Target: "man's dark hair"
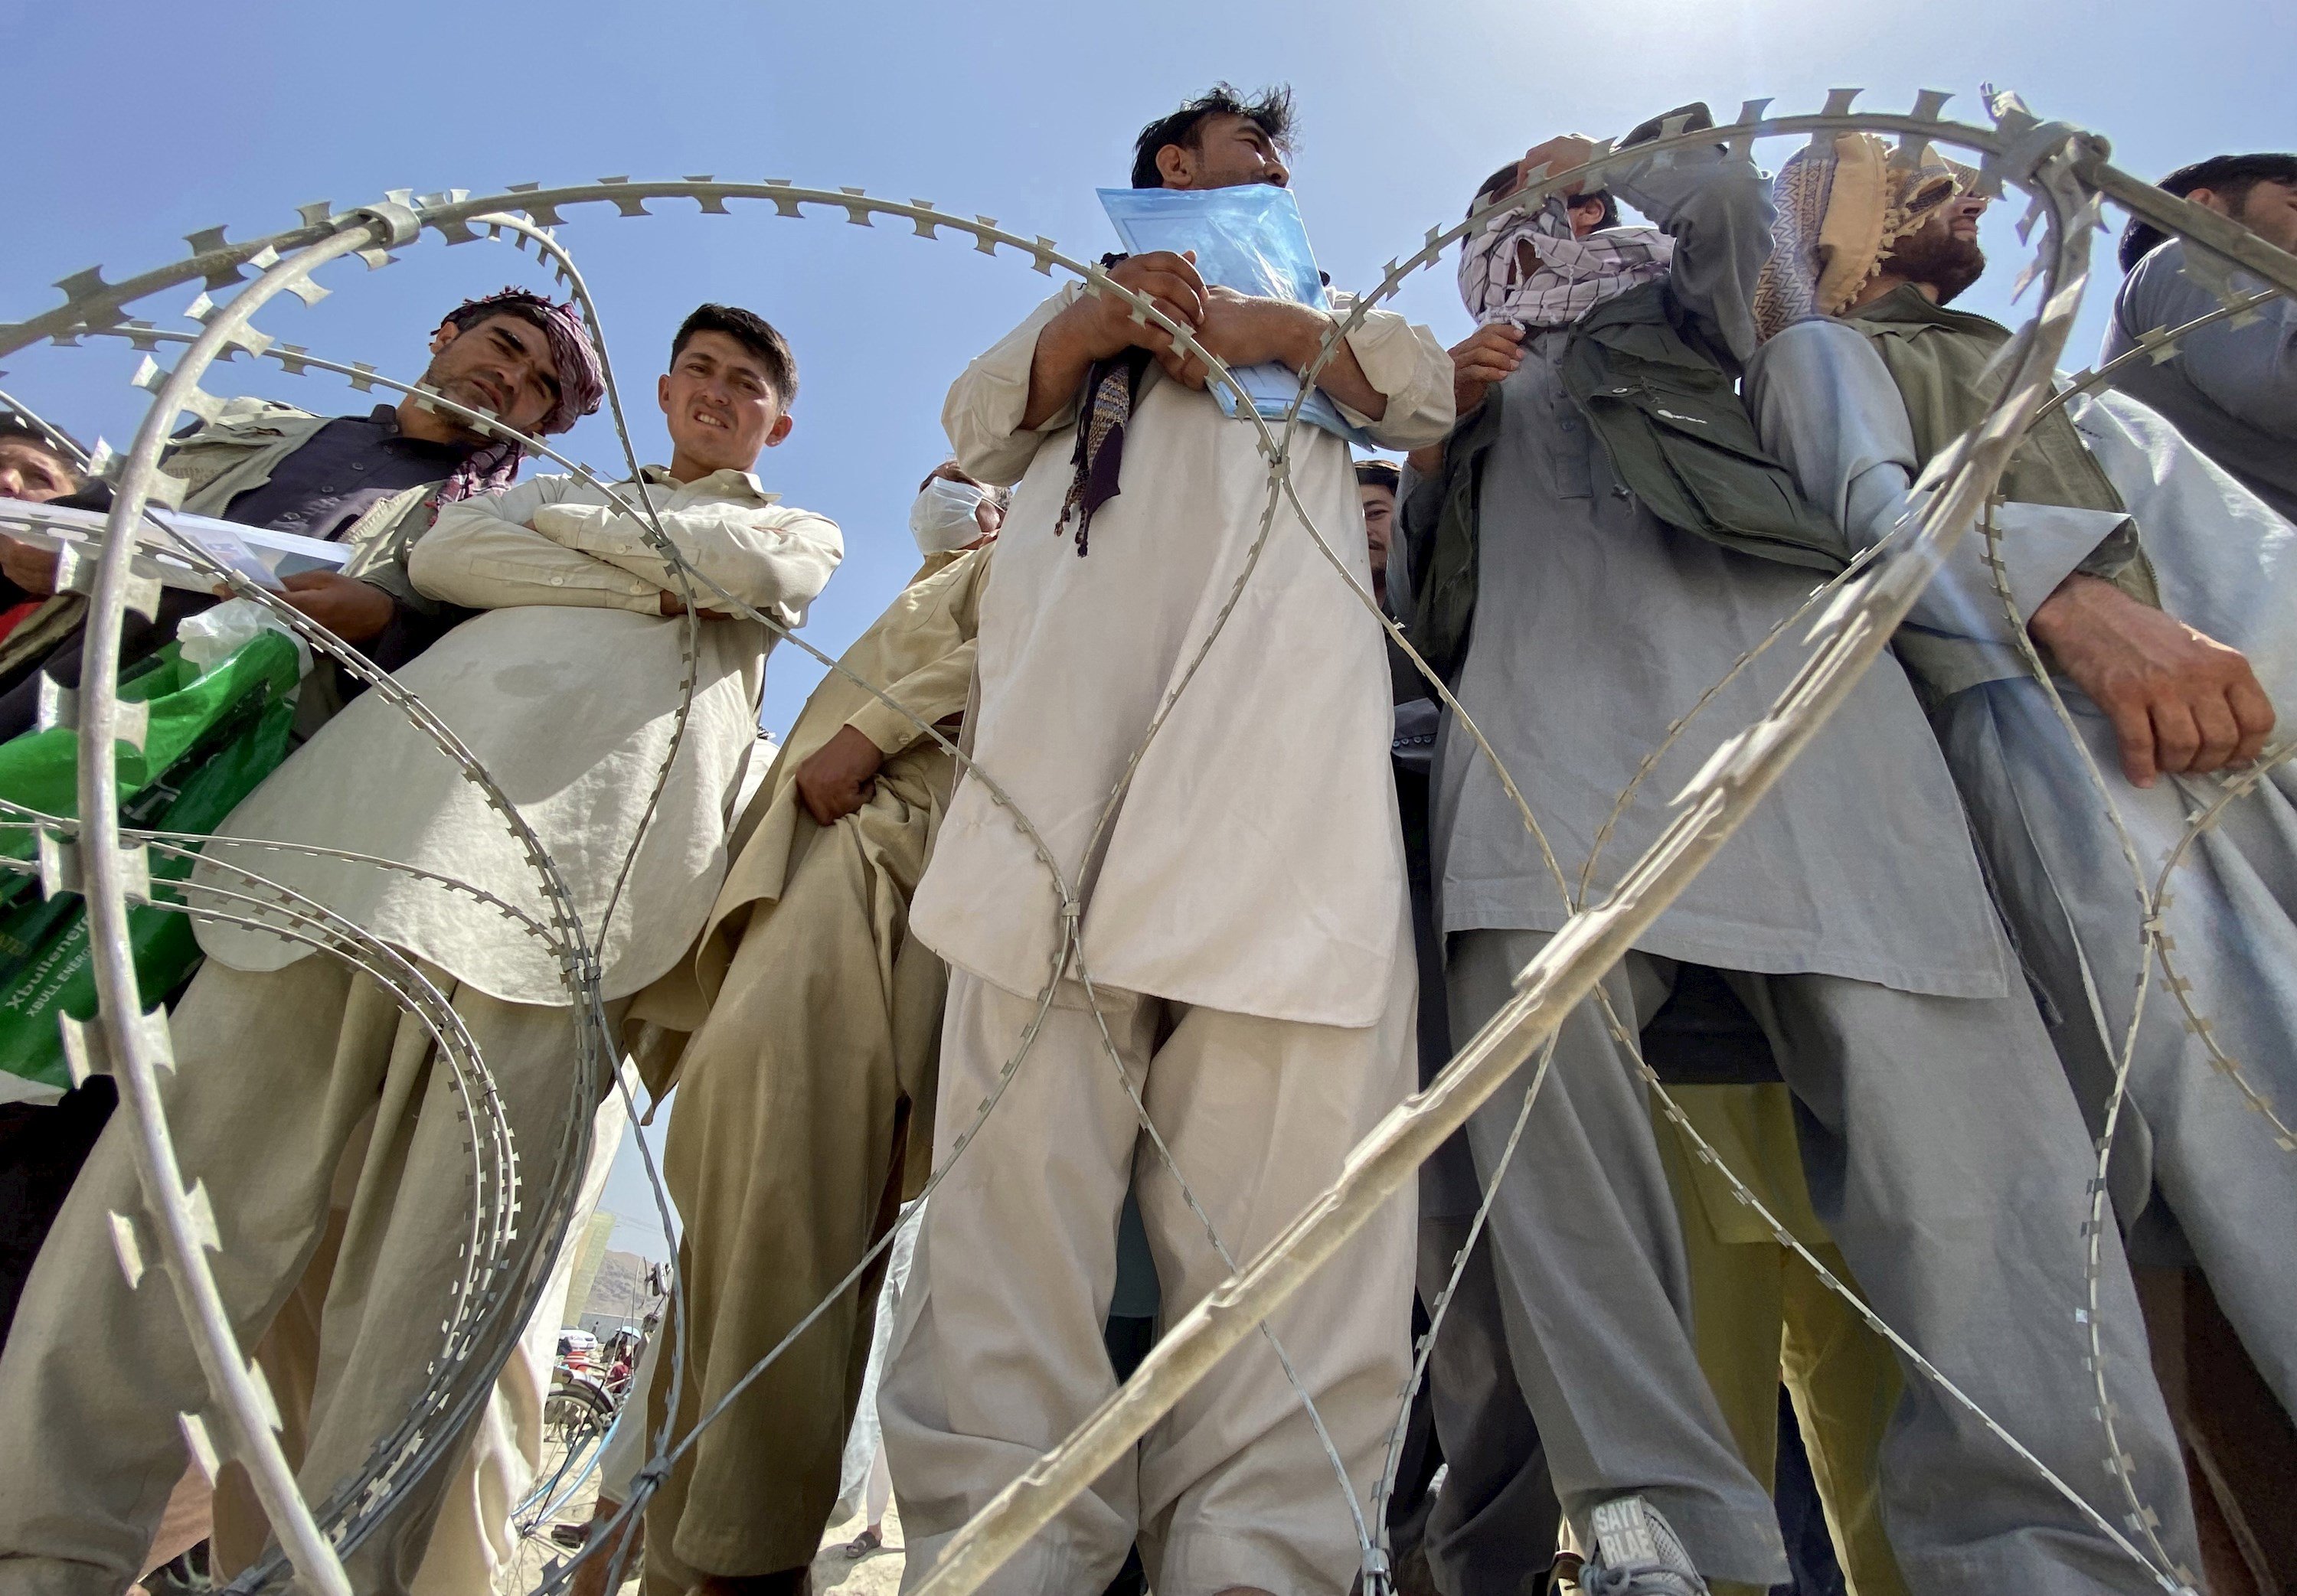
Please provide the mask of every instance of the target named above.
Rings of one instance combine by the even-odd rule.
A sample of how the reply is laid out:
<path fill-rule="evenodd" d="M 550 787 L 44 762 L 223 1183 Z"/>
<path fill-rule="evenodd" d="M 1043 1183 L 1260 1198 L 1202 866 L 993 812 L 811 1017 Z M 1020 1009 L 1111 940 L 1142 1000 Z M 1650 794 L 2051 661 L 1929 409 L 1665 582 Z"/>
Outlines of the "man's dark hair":
<path fill-rule="evenodd" d="M 2297 152 L 2266 152 L 2217 156 L 2180 168 L 2163 179 L 2157 186 L 2180 199 L 2206 188 L 2224 198 L 2231 208 L 2238 211 L 2257 183 L 2273 181 L 2297 187 Z M 2169 236 L 2134 216 L 2125 226 L 2118 249 L 2120 267 L 2126 276 L 2149 253 Z"/>
<path fill-rule="evenodd" d="M 1400 492 L 1401 469 L 1394 461 L 1379 458 L 1358 459 L 1354 464 L 1354 473 L 1360 487 L 1383 487 L 1393 493 Z"/>
<path fill-rule="evenodd" d="M 1142 129 L 1136 141 L 1131 186 L 1139 189 L 1160 188 L 1164 183 L 1157 166 L 1157 155 L 1168 144 L 1200 149 L 1202 123 L 1214 115 L 1239 115 L 1256 124 L 1280 150 L 1289 150 L 1294 129 L 1294 100 L 1288 85 L 1265 88 L 1247 102 L 1233 86 L 1221 81 L 1203 95 Z"/>
<path fill-rule="evenodd" d="M 521 320 L 547 333 L 550 325 L 542 300 L 539 298 L 498 296 L 494 298 L 468 302 L 449 312 L 444 319 L 462 332 L 486 320 L 503 316 Z"/>
<path fill-rule="evenodd" d="M 14 411 L 0 411 L 0 440 L 21 440 L 29 443 L 54 457 L 74 481 L 79 480 L 82 474 L 79 465 L 70 450 L 57 442 L 46 431 Z"/>
<path fill-rule="evenodd" d="M 737 307 L 705 301 L 688 315 L 675 335 L 670 358 L 673 366 L 688 341 L 699 332 L 718 332 L 735 339 L 765 365 L 770 380 L 786 411 L 794 402 L 798 388 L 797 363 L 786 340 L 778 329 L 754 312 Z"/>
<path fill-rule="evenodd" d="M 1478 206 L 1512 189 L 1514 175 L 1520 160 L 1510 162 L 1496 170 L 1481 184 L 1470 208 L 1470 214 Z M 1619 225 L 1617 203 L 1607 190 L 1599 190 L 1569 198 L 1566 202 L 1568 208 L 1574 208 L 1592 201 L 1601 201 L 1602 213 L 1596 225 L 1597 231 Z"/>

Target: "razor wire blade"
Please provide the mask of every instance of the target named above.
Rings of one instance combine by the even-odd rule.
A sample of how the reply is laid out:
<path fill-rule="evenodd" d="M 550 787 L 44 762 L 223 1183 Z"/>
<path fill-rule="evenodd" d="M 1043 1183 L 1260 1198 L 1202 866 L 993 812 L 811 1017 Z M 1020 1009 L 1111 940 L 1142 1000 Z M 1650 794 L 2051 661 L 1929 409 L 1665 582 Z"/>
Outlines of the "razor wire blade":
<path fill-rule="evenodd" d="M 2047 399 L 2050 373 L 2082 288 L 2087 244 L 2103 197 L 2202 246 L 2196 258 L 2225 261 L 2297 293 L 2297 267 L 2228 222 L 2161 194 L 2105 164 L 2105 146 L 2063 124 L 2041 123 L 2007 97 L 1996 97 L 1992 129 L 1943 122 L 1944 95 L 1924 93 L 1909 114 L 1855 113 L 1853 91 L 1837 91 L 1819 114 L 1784 118 L 1751 101 L 1729 127 L 1692 131 L 1677 121 L 1631 152 L 1601 145 L 1572 172 L 1533 173 L 1523 189 L 1499 197 L 1449 228 L 1430 228 L 1416 251 L 1390 262 L 1375 287 L 1336 321 L 1280 431 L 1254 417 L 1269 463 L 1268 497 L 1249 557 L 1199 652 L 1132 756 L 1134 766 L 1225 624 L 1288 501 L 1344 580 L 1354 581 L 1291 490 L 1288 444 L 1299 406 L 1340 338 L 1451 244 L 1570 183 L 1695 144 L 1723 142 L 1743 153 L 1758 138 L 1851 130 L 1898 133 L 1903 150 L 1933 140 L 1979 151 L 1982 183 L 1998 193 L 2006 183 L 2034 195 L 2026 225 L 2050 224 L 2021 286 L 2038 276 L 2050 289 L 2036 316 L 2005 352 L 2003 400 L 1938 473 L 1933 514 L 1899 548 L 1843 573 L 1771 635 L 1774 638 L 1825 598 L 1812 663 L 1772 712 L 1726 743 L 1679 799 L 1677 822 L 1632 867 L 1604 903 L 1589 907 L 1592 854 L 1571 901 L 1572 925 L 1527 972 L 1517 1002 L 1463 1050 L 1440 1082 L 1413 1098 L 1352 1156 L 1348 1174 L 1286 1239 L 1247 1265 L 1173 1332 L 1110 1406 L 959 1536 L 927 1586 L 937 1592 L 970 1589 L 1041 1521 L 1093 1458 L 1111 1459 L 1207 1366 L 1206 1352 L 1245 1333 L 1525 1058 L 1551 1025 L 1593 986 L 1606 959 L 1650 923 L 1784 768 L 1887 639 L 1946 546 L 1981 514 L 1994 477 L 2021 429 Z M 1132 299 L 1135 321 L 1155 321 L 1221 381 L 1233 383 L 1192 336 L 1097 267 L 1066 256 L 1043 236 L 1015 233 L 986 216 L 960 217 L 926 202 L 885 201 L 852 188 L 810 188 L 783 180 L 722 182 L 711 176 L 648 183 L 612 177 L 584 185 L 516 185 L 474 199 L 468 191 L 391 192 L 380 202 L 339 214 L 323 203 L 301 208 L 300 226 L 243 244 L 226 243 L 223 227 L 189 234 L 190 255 L 169 266 L 111 284 L 94 267 L 60 281 L 64 305 L 0 330 L 0 354 L 43 338 L 74 344 L 88 335 L 125 338 L 142 347 L 189 345 L 174 371 L 142 374 L 157 391 L 135 448 L 113 468 L 119 481 L 110 541 L 103 559 L 79 575 L 93 602 L 84 680 L 92 684 L 70 708 L 85 741 L 134 740 L 129 712 L 111 692 L 120 609 L 132 599 L 123 535 L 150 494 L 165 433 L 178 414 L 210 415 L 216 402 L 197 387 L 205 366 L 243 351 L 272 359 L 288 372 L 327 370 L 347 376 L 357 389 L 380 383 L 452 411 L 461 408 L 420 387 L 382 378 L 374 366 L 318 358 L 255 330 L 251 317 L 268 299 L 292 292 L 307 304 L 327 292 L 309 279 L 318 265 L 352 254 L 379 267 L 427 230 L 452 244 L 507 234 L 520 246 L 533 243 L 562 281 L 577 289 L 604 355 L 596 308 L 550 230 L 564 223 L 564 210 L 606 202 L 623 218 L 650 215 L 648 201 L 689 200 L 704 214 L 729 215 L 729 200 L 764 202 L 780 217 L 871 226 L 879 218 L 910 222 L 914 237 L 969 239 L 977 251 L 1025 258 L 1033 270 L 1076 276 L 1087 292 Z M 152 1066 L 164 1064 L 165 1024 L 141 1013 L 126 958 L 124 908 L 149 871 L 139 873 L 135 849 L 160 842 L 119 832 L 106 761 L 83 761 L 80 812 L 90 819 L 72 838 L 89 902 L 105 1054 L 120 1079 L 160 1253 L 183 1297 L 230 1452 L 249 1461 L 290 1560 L 316 1590 L 344 1589 L 337 1556 L 371 1529 L 423 1470 L 438 1465 L 459 1417 L 482 1398 L 493 1369 L 449 1369 L 368 1467 L 312 1516 L 270 1438 L 268 1399 L 222 1325 L 202 1249 L 215 1243 L 212 1221 L 198 1213 L 175 1164 L 152 1085 Z M 550 923 L 520 928 L 562 949 L 586 1082 L 604 1067 L 613 1041 L 605 1033 L 593 934 L 580 920 L 539 839 L 468 750 L 395 682 L 317 626 L 292 613 L 284 618 L 380 691 L 462 764 L 526 846 L 550 906 Z M 578 1092 L 549 1178 L 549 1222 L 531 1229 L 515 1256 L 506 1242 L 488 1263 L 505 1284 L 461 1292 L 475 1359 L 489 1320 L 515 1314 L 539 1287 L 586 1157 L 589 1118 Z M 678 735 L 692 700 L 694 584 L 715 588 L 691 570 L 662 532 L 616 403 L 616 425 L 641 503 L 636 507 L 589 469 L 520 437 L 527 447 L 599 486 L 658 538 L 690 604 Z M 173 333 L 129 320 L 127 307 L 194 278 L 203 285 L 185 314 L 203 325 L 199 335 Z M 1064 924 L 1063 960 L 1083 972 L 1074 931 L 1082 905 L 1040 837 L 1040 866 L 1053 876 Z M 2144 1526 L 2151 1514 L 2128 1493 L 2132 1526 L 2151 1543 L 2142 1550 L 2116 1533 L 2167 1589 L 2178 1589 L 2176 1571 Z M 2207 320 L 2240 315 L 2258 296 L 2238 294 L 2221 271 L 2211 279 L 2226 307 Z M 375 974 L 384 960 L 373 950 L 330 942 L 327 950 Z M 483 1083 L 483 1060 L 460 1057 L 432 1025 L 458 1070 Z M 466 422 L 496 436 L 518 436 L 482 412 L 461 412 Z M 1509 772 L 1501 776 L 1528 826 L 1537 822 Z M 2159 904 L 2175 859 L 2161 884 L 2139 886 L 2140 901 Z M 492 1109 L 490 1144 L 507 1144 L 509 1129 Z M 281 891 L 252 869 L 238 873 L 257 891 Z M 1028 1038 L 1000 1074 L 1000 1089 L 1025 1054 Z M 2161 358 L 2184 327 L 2144 352 Z M 975 779 L 994 777 L 949 748 Z M 1112 794 L 1101 826 L 1112 818 L 1128 779 Z M 473 1098 L 474 1121 L 489 1115 L 483 1090 Z M 1058 961 L 1040 998 L 1047 1001 L 1061 976 Z M 1002 793 L 997 796 L 1025 830 L 1034 832 Z M 985 1099 L 959 1148 L 995 1104 Z M 1712 694 L 1670 729 L 1669 744 Z M 781 637 L 786 629 L 736 602 Z M 504 1181 L 518 1179 L 515 1148 Z M 1638 771 L 1635 785 L 1656 765 L 1657 753 Z M 280 901 L 267 897 L 260 909 L 276 915 Z"/>

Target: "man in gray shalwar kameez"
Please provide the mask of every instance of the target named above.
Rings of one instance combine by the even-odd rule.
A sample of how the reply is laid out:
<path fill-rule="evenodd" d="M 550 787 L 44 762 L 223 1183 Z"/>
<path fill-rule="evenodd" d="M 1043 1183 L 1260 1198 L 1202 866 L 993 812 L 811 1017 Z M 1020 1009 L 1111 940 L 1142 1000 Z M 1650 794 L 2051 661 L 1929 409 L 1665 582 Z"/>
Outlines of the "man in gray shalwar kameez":
<path fill-rule="evenodd" d="M 1904 673 L 1887 656 L 1741 829 L 1605 982 L 1625 1026 L 1640 1030 L 1689 963 L 1718 969 L 1766 1033 L 1795 1092 L 1809 1189 L 1879 1314 L 2097 1509 L 2118 1524 L 2124 1507 L 2095 1419 L 2087 1365 L 2083 1224 L 2090 1151 L 2071 1096 L 1991 909 L 1952 786 Z M 1478 399 L 1501 406 L 1473 489 L 1478 522 L 1473 627 L 1455 691 L 1514 773 L 1574 890 L 1618 796 L 1671 725 L 1799 605 L 1817 580 L 1814 560 L 1758 556 L 1661 521 L 1591 431 L 1608 418 L 1569 394 L 1578 331 L 1617 317 L 1666 259 L 1665 240 L 1618 243 L 1533 222 L 1500 270 L 1478 266 L 1470 307 L 1486 324 L 1461 350 L 1462 414 Z M 1694 1355 L 1677 1214 L 1648 1119 L 1643 1086 L 1592 1002 L 1560 1032 L 1555 1060 L 1503 1181 L 1490 1222 L 1511 1352 L 1598 1589 L 1671 1596 L 1704 1590 L 1703 1579 L 1766 1586 L 1788 1576 L 1768 1495 L 1754 1482 L 1729 1434 Z M 1894 1546 L 1912 1588 L 1929 1593 L 2141 1592 L 2157 1588 L 2149 1574 L 1925 1376 L 1910 1370 L 1883 1453 L 1886 1513 Z M 1435 828 L 1455 1033 L 1468 1034 L 1508 998 L 1513 976 L 1564 922 L 1569 907 L 1488 761 L 1448 725 L 1438 763 Z M 1670 239 L 1665 324 L 1725 373 L 1756 347 L 1750 303 L 1773 219 L 1763 177 L 1744 156 L 1699 150 L 1611 172 L 1612 191 L 1658 221 Z M 1806 658 L 1800 630 L 1789 630 L 1693 720 L 1646 780 L 1596 861 L 1585 901 L 1598 901 L 1674 816 L 1666 800 L 1785 686 Z M 2118 1249 L 2099 1293 L 2108 1368 L 2127 1453 L 2173 1557 L 2190 1561 L 2191 1515 L 2161 1395 L 2145 1373 L 2143 1329 Z M 1533 1071 L 1493 1098 L 1469 1126 L 1487 1182 Z M 1727 381 L 1684 390 L 1708 406 L 1683 426 L 1748 432 Z M 1455 495 L 1456 464 L 1410 498 L 1406 543 L 1422 547 L 1423 522 Z M 1589 269 L 1643 282 L 1588 312 Z M 1587 155 L 1585 141 L 1559 139 L 1526 157 L 1568 168 Z M 1769 479 L 1734 469 L 1746 504 Z M 1670 394 L 1659 419 L 1692 413 Z"/>
<path fill-rule="evenodd" d="M 2261 304 L 2246 318 L 2220 320 L 2186 336 L 2168 360 L 2136 359 L 2112 375 L 2114 386 L 2161 413 L 2195 447 L 2285 518 L 2297 521 L 2297 302 L 2282 296 Z M 2100 356 L 2101 365 L 2132 351 L 2145 334 L 2178 328 L 2220 309 L 2217 294 L 2189 268 L 2188 246 L 2132 218 L 2120 243 L 2120 261 L 2125 275 Z M 2241 223 L 2260 239 L 2285 251 L 2297 252 L 2297 153 L 2219 156 L 2181 169 L 2162 182 L 2161 188 Z M 2264 285 L 2248 273 L 2228 270 L 2231 286 L 2252 293 Z"/>
<path fill-rule="evenodd" d="M 2267 742 L 2276 705 L 2297 700 L 2297 532 L 2143 404 L 2112 392 L 2077 399 L 2028 432 L 1994 512 L 2005 574 L 2112 799 L 2112 810 L 2019 652 L 1973 529 L 1896 642 L 1923 691 L 2025 963 L 2051 1008 L 2055 1043 L 2095 1130 L 2099 1129 L 2148 952 L 2136 885 L 2113 822 L 2125 826 L 2152 890 L 2193 819 Z M 2177 1262 L 2191 1247 L 2243 1345 L 2286 1411 L 2297 1392 L 2297 1156 L 2214 1064 L 2226 1057 L 2274 1105 L 2297 1102 L 2297 782 L 2282 765 L 2199 838 L 2168 884 L 2161 917 L 2175 969 L 2152 968 L 2109 1183 L 2138 1262 Z M 1878 140 L 1832 160 L 1802 153 L 1782 173 L 1779 252 L 1758 302 L 1766 341 L 1748 370 L 1748 395 L 1766 443 L 1864 547 L 1908 513 L 1911 483 L 1938 448 L 1986 406 L 1971 383 L 2008 332 L 1944 304 L 1980 273 L 1975 197 L 1952 201 L 1931 226 L 1887 251 L 1831 221 L 1884 170 Z M 2191 1029 L 2167 975 L 2186 981 L 2209 1038 Z"/>

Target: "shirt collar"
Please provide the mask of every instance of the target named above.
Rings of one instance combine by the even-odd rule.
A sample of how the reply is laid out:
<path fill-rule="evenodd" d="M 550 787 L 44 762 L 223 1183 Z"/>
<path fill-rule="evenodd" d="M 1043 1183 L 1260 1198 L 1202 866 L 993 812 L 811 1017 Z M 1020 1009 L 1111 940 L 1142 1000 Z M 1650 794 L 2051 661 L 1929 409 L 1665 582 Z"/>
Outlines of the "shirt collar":
<path fill-rule="evenodd" d="M 458 464 L 485 444 L 456 444 L 407 437 L 400 431 L 398 406 L 391 404 L 378 404 L 366 416 L 344 418 L 366 423 L 383 431 L 385 441 L 422 457 L 426 456 Z"/>
<path fill-rule="evenodd" d="M 766 490 L 758 477 L 751 473 L 725 467 L 695 481 L 681 483 L 671 475 L 668 466 L 650 464 L 641 466 L 642 479 L 681 491 L 705 492 L 716 497 L 746 496 L 762 504 L 770 505 L 778 502 L 778 494 Z"/>
<path fill-rule="evenodd" d="M 1866 305 L 1843 313 L 1841 319 L 1878 324 L 1885 330 L 1913 329 L 1905 334 L 1911 337 L 1923 328 L 1939 327 L 2003 340 L 2010 336 L 2008 329 L 1987 317 L 1937 305 L 1912 284 L 1901 284 Z"/>

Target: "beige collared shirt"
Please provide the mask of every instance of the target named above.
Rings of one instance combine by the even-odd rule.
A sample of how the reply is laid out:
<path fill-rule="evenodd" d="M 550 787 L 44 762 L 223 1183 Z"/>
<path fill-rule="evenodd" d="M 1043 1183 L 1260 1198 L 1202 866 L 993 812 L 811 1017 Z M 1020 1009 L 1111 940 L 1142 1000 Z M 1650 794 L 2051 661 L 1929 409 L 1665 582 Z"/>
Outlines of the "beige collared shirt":
<path fill-rule="evenodd" d="M 910 749 L 936 754 L 918 722 L 938 724 L 964 712 L 974 673 L 978 605 L 992 550 L 985 548 L 929 556 L 918 576 L 841 657 L 838 663 L 880 688 L 902 709 L 898 711 L 836 670 L 828 673 L 811 694 L 760 789 L 735 828 L 734 854 L 698 952 L 697 970 L 706 990 L 713 995 L 733 951 L 734 936 L 712 938 L 728 917 L 756 902 L 778 901 L 784 888 L 804 811 L 794 781 L 797 769 L 847 726 L 862 733 L 890 760 Z M 943 800 L 948 795 L 946 776 L 937 777 Z"/>
<path fill-rule="evenodd" d="M 770 630 L 750 620 L 702 620 L 692 712 L 678 754 L 602 939 L 601 924 L 671 745 L 679 699 L 686 621 L 659 613 L 670 575 L 635 522 L 580 479 L 547 476 L 490 497 L 448 505 L 408 557 L 415 588 L 433 599 L 484 609 L 397 674 L 482 761 L 550 852 L 601 960 L 608 999 L 634 992 L 670 968 L 696 938 L 724 875 L 729 811 L 753 746 Z M 550 917 L 537 871 L 481 791 L 396 709 L 370 693 L 334 719 L 231 815 L 209 850 L 326 904 L 370 932 L 504 1000 L 553 1005 L 568 1002 L 557 963 L 539 939 L 470 896 L 366 865 L 227 844 L 232 836 L 307 843 L 399 860 L 470 882 L 547 922 Z M 726 470 L 682 486 L 653 467 L 646 474 L 666 534 L 695 566 L 733 595 L 794 627 L 839 563 L 843 540 L 832 522 L 779 504 L 748 474 Z M 280 968 L 309 950 L 261 932 L 209 925 L 199 931 L 206 952 L 237 969 Z"/>
<path fill-rule="evenodd" d="M 971 366 L 951 390 L 943 417 L 960 464 L 978 477 L 1017 485 L 980 606 L 972 755 L 1032 820 L 1085 902 L 1081 934 L 1095 980 L 1174 1000 L 1279 1019 L 1361 1027 L 1379 1019 L 1405 914 L 1402 850 L 1388 754 L 1392 716 L 1383 633 L 1318 548 L 1289 503 L 1283 504 L 1234 612 L 1191 679 L 1187 672 L 1248 564 L 1267 502 L 1267 472 L 1250 422 L 1225 417 L 1211 396 L 1148 373 L 1126 433 L 1119 493 L 1094 516 L 1086 558 L 1057 524 L 1073 470 L 1074 404 L 1034 432 L 1021 429 L 1038 334 L 1077 292 L 1066 288 Z M 1060 909 L 1032 840 L 972 774 L 961 778 L 913 904 L 912 928 L 944 958 L 1010 991 L 1032 993 L 1045 983 L 1060 934 Z M 1378 311 L 1348 338 L 1366 377 L 1389 401 L 1372 434 L 1393 448 L 1443 438 L 1454 420 L 1450 360 L 1430 333 Z M 1345 568 L 1369 588 L 1367 543 L 1347 443 L 1333 434 L 1303 427 L 1290 446 L 1298 497 Z M 1095 827 L 1136 746 L 1184 678 L 1188 683 L 1122 794 L 1097 846 Z"/>

